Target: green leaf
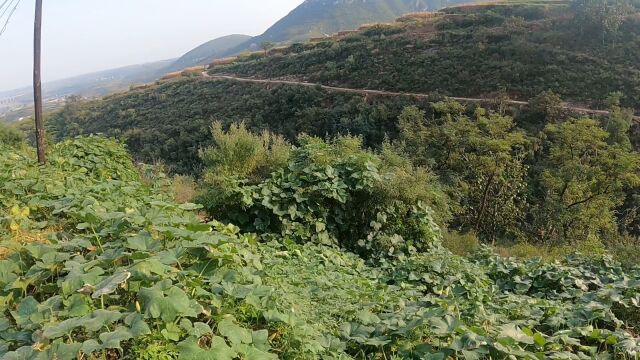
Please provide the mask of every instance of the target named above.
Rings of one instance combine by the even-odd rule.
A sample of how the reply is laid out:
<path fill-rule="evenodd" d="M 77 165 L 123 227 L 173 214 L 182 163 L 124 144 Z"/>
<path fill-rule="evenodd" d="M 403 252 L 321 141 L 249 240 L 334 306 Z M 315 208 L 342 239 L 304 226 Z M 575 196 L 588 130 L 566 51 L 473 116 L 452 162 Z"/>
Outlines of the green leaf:
<path fill-rule="evenodd" d="M 525 333 L 514 324 L 506 324 L 501 327 L 501 331 L 499 336 L 502 337 L 510 338 L 518 342 L 532 345 L 534 342 L 534 337 L 530 336 Z"/>
<path fill-rule="evenodd" d="M 136 337 L 150 334 L 151 332 L 150 328 L 144 320 L 142 314 L 136 313 L 132 313 L 125 318 L 125 324 L 129 326 L 132 334 Z"/>
<path fill-rule="evenodd" d="M 102 329 L 105 325 L 119 321 L 122 318 L 123 314 L 115 311 L 110 311 L 100 309 L 95 311 L 90 315 L 83 317 L 83 325 L 88 331 L 92 332 L 96 332 Z"/>
<path fill-rule="evenodd" d="M 543 335 L 539 333 L 535 333 L 533 336 L 533 339 L 536 344 L 541 347 L 544 347 L 546 343 L 546 341 Z"/>
<path fill-rule="evenodd" d="M 203 208 L 203 206 L 201 205 L 190 203 L 186 203 L 178 206 L 181 210 L 189 211 L 198 210 Z"/>
<path fill-rule="evenodd" d="M 119 286 L 125 282 L 131 277 L 131 273 L 126 270 L 118 270 L 115 274 L 105 279 L 96 285 L 93 293 L 91 298 L 97 299 L 104 295 L 110 294 L 115 292 Z"/>
<path fill-rule="evenodd" d="M 196 338 L 190 338 L 178 344 L 179 355 L 179 359 L 184 360 L 234 360 L 238 354 L 230 348 L 222 338 L 215 336 L 211 339 L 211 349 L 204 349 L 199 346 Z"/>
<path fill-rule="evenodd" d="M 73 360 L 77 359 L 78 354 L 81 350 L 82 344 L 78 343 L 74 343 L 68 344 L 60 342 L 56 342 L 49 347 L 45 352 L 41 353 L 41 356 L 44 355 L 44 358 L 48 359 L 65 360 Z"/>
<path fill-rule="evenodd" d="M 243 328 L 235 323 L 233 317 L 228 317 L 223 320 L 217 324 L 219 333 L 227 338 L 234 344 L 248 344 L 252 342 L 252 332 L 248 329 Z"/>
<path fill-rule="evenodd" d="M 177 341 L 176 342 L 180 340 L 181 328 L 175 324 L 173 323 L 168 323 L 166 324 L 165 325 L 165 329 L 162 330 L 161 333 L 165 339 L 173 341 Z"/>
<path fill-rule="evenodd" d="M 30 296 L 23 299 L 18 306 L 17 311 L 12 311 L 11 313 L 18 327 L 23 327 L 32 321 L 31 320 L 32 316 L 36 315 L 38 311 L 38 306 L 39 304 L 37 300 L 31 296 Z"/>
<path fill-rule="evenodd" d="M 97 351 L 102 349 L 102 347 L 96 340 L 92 339 L 91 339 L 89 340 L 88 340 L 83 343 L 80 351 L 86 355 L 90 355 Z"/>
<path fill-rule="evenodd" d="M 212 332 L 212 330 L 210 326 L 204 323 L 200 322 L 197 322 L 193 324 L 193 335 L 194 336 L 199 337 L 213 333 Z"/>
<path fill-rule="evenodd" d="M 48 324 L 43 327 L 43 332 L 42 336 L 46 339 L 55 339 L 71 333 L 75 328 L 82 326 L 85 320 L 84 318 L 71 318 L 73 319 L 68 319 L 56 324 Z"/>
<path fill-rule="evenodd" d="M 143 231 L 136 235 L 127 239 L 127 248 L 140 251 L 150 252 L 148 251 L 154 251 L 160 249 L 161 243 L 153 239 L 151 235 L 147 231 Z"/>
<path fill-rule="evenodd" d="M 124 327 L 118 327 L 115 331 L 111 332 L 103 333 L 98 336 L 103 345 L 102 347 L 106 349 L 121 349 L 121 342 L 128 340 L 134 337 L 130 330 Z"/>

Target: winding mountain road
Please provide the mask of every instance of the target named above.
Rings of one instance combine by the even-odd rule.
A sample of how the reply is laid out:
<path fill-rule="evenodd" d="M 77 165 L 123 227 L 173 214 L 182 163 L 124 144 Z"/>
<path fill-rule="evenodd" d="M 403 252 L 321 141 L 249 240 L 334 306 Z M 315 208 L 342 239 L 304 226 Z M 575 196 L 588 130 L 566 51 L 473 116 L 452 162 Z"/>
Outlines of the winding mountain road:
<path fill-rule="evenodd" d="M 231 75 L 217 74 L 212 75 L 206 72 L 201 73 L 203 77 L 212 80 L 228 80 L 240 82 L 263 84 L 275 84 L 314 87 L 318 87 L 327 91 L 333 92 L 350 93 L 362 95 L 370 95 L 400 97 L 412 97 L 417 98 L 428 99 L 433 95 L 422 93 L 400 92 L 377 90 L 359 89 L 329 86 L 316 83 L 312 83 L 299 81 L 272 79 L 260 79 L 239 77 Z M 585 114 L 608 115 L 610 111 L 602 110 L 598 110 L 575 106 L 566 103 L 562 103 L 562 108 L 576 113 Z M 495 99 L 487 98 L 449 97 L 449 98 L 460 102 L 471 103 L 489 103 L 495 101 Z M 508 100 L 503 100 L 505 104 L 523 106 L 528 105 L 527 101 Z M 634 120 L 640 121 L 640 116 L 634 116 Z"/>

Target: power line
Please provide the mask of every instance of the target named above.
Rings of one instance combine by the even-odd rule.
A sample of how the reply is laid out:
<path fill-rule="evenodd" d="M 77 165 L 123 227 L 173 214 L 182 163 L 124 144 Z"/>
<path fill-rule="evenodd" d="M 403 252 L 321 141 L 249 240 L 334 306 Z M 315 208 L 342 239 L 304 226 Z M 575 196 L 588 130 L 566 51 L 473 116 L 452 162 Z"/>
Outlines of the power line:
<path fill-rule="evenodd" d="M 0 10 L 1 9 L 10 1 L 8 0 L 4 0 L 0 6 Z"/>
<path fill-rule="evenodd" d="M 5 32 L 10 21 L 17 8 L 21 1 L 22 0 L 16 0 L 15 5 L 9 13 L 3 26 L 0 31 L 0 36 L 2 36 L 4 32 Z M 1 19 L 4 14 L 5 14 L 7 9 L 11 8 L 12 3 L 13 5 L 13 0 L 12 1 L 9 5 L 5 10 L 0 18 Z"/>
<path fill-rule="evenodd" d="M 4 9 L 0 15 L 0 19 L 2 19 L 5 15 L 9 9 L 11 9 L 13 4 L 15 0 L 5 0 L 1 7 L 0 8 L 0 9 L 4 8 Z M 6 5 L 8 2 L 8 6 L 5 7 L 5 3 Z"/>

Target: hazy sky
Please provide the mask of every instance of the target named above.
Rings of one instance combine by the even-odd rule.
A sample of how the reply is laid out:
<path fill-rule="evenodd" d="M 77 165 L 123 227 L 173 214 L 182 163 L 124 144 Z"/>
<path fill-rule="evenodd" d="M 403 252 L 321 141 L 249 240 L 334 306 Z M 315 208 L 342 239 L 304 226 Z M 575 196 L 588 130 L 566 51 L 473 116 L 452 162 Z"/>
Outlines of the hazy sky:
<path fill-rule="evenodd" d="M 129 65 L 178 57 L 200 44 L 217 37 L 232 34 L 259 35 L 275 22 L 304 1 L 302 0 L 44 0 L 43 39 L 43 81 L 50 81 L 91 72 Z M 0 90 L 7 90 L 31 84 L 33 20 L 35 0 L 21 0 L 19 7 L 12 18 L 7 30 L 0 38 Z"/>

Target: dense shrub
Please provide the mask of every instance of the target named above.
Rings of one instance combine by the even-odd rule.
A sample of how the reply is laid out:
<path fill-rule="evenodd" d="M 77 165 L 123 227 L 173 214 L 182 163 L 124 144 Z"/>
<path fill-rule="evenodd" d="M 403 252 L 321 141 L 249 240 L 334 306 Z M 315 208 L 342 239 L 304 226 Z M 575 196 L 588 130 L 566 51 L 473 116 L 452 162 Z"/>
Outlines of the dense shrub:
<path fill-rule="evenodd" d="M 401 164 L 385 164 L 381 157 L 362 149 L 361 139 L 345 137 L 328 142 L 313 137 L 301 137 L 299 141 L 300 145 L 292 150 L 288 163 L 263 181 L 253 185 L 242 177 L 229 180 L 227 185 L 213 182 L 202 200 L 211 215 L 238 225 L 244 230 L 275 234 L 298 241 L 309 241 L 325 244 L 336 244 L 367 257 L 413 250 L 424 250 L 439 240 L 439 231 L 428 203 L 442 204 L 443 195 L 438 188 L 428 189 L 429 179 L 427 173 L 421 173 L 421 179 L 427 181 L 419 187 L 393 186 L 410 177 L 407 173 L 392 170 L 416 171 Z M 240 172 L 244 165 L 238 164 Z M 387 158 L 392 157 L 387 149 Z"/>

